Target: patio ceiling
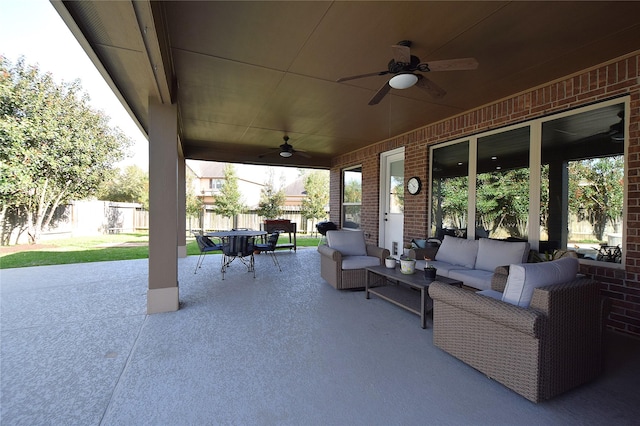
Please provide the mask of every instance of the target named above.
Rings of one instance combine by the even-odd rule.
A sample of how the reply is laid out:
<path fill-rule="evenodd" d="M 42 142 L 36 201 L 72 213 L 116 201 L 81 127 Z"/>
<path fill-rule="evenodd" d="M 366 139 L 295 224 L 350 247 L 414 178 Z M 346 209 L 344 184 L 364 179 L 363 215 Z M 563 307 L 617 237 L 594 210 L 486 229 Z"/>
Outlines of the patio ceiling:
<path fill-rule="evenodd" d="M 329 168 L 332 158 L 429 124 L 640 49 L 640 3 L 634 2 L 273 2 L 135 1 L 51 1 L 141 128 L 148 132 L 148 99 L 178 103 L 181 148 L 186 158 L 231 162 Z M 411 52 L 424 62 L 474 56 L 481 64 L 476 71 L 429 72 L 428 77 L 448 92 L 443 98 L 437 100 L 417 88 L 393 90 L 376 106 L 368 106 L 368 101 L 389 77 L 377 76 L 337 83 L 338 78 L 384 70 L 392 56 L 391 46 L 401 40 L 412 40 Z M 276 154 L 285 134 L 295 149 L 307 151 L 309 158 L 295 154 L 287 159 Z M 611 120 L 593 126 L 608 128 Z"/>

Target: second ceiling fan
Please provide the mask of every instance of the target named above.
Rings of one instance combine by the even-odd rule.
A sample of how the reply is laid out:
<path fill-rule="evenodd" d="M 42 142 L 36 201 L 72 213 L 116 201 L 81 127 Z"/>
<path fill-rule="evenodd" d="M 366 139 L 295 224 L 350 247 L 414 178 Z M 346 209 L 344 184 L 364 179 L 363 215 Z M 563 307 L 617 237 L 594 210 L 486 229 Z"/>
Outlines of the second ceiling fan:
<path fill-rule="evenodd" d="M 381 87 L 374 95 L 368 103 L 370 105 L 375 105 L 379 103 L 390 90 L 391 88 L 400 89 L 405 89 L 414 85 L 419 88 L 425 91 L 435 98 L 442 98 L 447 92 L 421 74 L 416 74 L 417 71 L 423 73 L 436 71 L 475 70 L 478 66 L 478 61 L 474 58 L 464 58 L 426 62 L 421 63 L 419 57 L 410 54 L 411 41 L 405 40 L 392 46 L 394 58 L 389 61 L 388 70 L 353 76 L 340 78 L 336 82 L 342 82 L 366 77 L 391 74 L 395 75 Z"/>
<path fill-rule="evenodd" d="M 293 146 L 288 143 L 289 137 L 285 135 L 283 138 L 284 142 L 277 148 L 273 148 L 267 153 L 257 156 L 260 158 L 266 157 L 264 156 L 278 153 L 281 157 L 285 158 L 289 158 L 295 154 L 307 158 L 312 158 L 304 151 L 294 149 Z"/>

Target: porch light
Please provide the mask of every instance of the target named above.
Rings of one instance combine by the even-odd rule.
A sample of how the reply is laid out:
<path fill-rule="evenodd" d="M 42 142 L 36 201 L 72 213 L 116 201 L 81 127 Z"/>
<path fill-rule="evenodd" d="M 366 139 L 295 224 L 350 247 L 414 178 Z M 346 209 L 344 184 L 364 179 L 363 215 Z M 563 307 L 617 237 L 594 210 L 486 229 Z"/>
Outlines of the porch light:
<path fill-rule="evenodd" d="M 389 80 L 389 84 L 392 88 L 399 89 L 406 89 L 412 86 L 417 82 L 418 78 L 417 76 L 411 73 L 404 73 L 396 75 Z"/>

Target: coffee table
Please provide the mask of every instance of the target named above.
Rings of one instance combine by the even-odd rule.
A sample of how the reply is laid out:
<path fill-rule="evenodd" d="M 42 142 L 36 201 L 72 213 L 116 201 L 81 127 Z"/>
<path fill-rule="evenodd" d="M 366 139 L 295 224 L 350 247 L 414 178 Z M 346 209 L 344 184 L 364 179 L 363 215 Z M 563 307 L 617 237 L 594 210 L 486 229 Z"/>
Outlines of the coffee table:
<path fill-rule="evenodd" d="M 393 268 L 387 268 L 383 265 L 366 268 L 366 274 L 365 295 L 366 299 L 370 299 L 370 294 L 373 294 L 398 306 L 420 316 L 422 329 L 426 329 L 426 314 L 432 310 L 432 301 L 428 294 L 428 288 L 431 282 L 427 282 L 422 271 L 417 271 L 413 274 L 403 274 L 399 267 Z M 461 281 L 437 275 L 435 281 L 441 282 L 452 285 L 463 286 Z"/>

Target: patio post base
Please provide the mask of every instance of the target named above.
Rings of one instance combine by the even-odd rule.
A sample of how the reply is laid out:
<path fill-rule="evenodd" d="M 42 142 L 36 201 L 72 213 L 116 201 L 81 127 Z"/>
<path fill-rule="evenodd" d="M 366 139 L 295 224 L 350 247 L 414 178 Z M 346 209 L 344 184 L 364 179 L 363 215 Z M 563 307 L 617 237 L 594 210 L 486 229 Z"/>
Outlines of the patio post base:
<path fill-rule="evenodd" d="M 154 289 L 149 289 L 147 296 L 147 314 L 151 314 L 169 312 L 177 311 L 179 308 L 179 288 L 177 287 L 173 287 Z"/>

